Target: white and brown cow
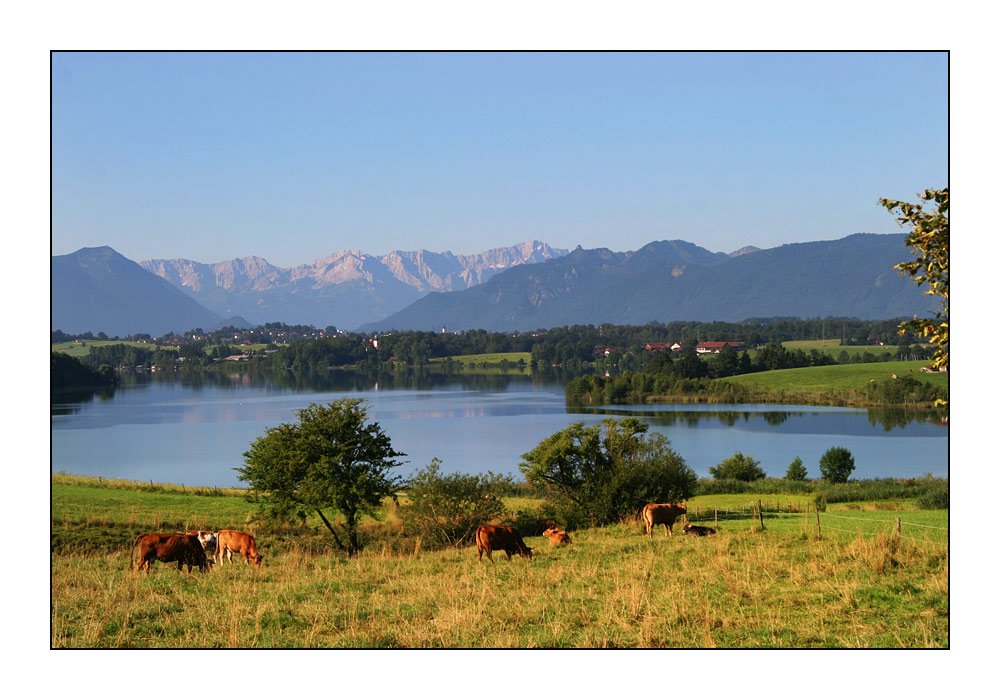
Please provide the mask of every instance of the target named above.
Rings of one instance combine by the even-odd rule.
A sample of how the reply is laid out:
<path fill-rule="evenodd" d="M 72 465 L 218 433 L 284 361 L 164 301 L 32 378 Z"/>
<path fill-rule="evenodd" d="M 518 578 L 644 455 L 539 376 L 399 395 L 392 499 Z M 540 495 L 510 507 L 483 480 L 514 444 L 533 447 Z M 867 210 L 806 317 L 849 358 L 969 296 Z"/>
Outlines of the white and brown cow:
<path fill-rule="evenodd" d="M 185 534 L 196 536 L 206 552 L 210 549 L 214 549 L 217 541 L 215 533 L 211 531 L 193 530 L 189 530 Z"/>

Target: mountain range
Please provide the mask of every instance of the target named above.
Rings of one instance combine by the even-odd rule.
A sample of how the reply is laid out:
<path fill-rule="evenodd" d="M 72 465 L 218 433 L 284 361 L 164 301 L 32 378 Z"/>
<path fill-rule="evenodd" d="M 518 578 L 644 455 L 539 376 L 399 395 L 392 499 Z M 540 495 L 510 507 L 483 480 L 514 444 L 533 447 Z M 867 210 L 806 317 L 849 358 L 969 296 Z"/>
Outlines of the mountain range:
<path fill-rule="evenodd" d="M 184 259 L 133 262 L 108 247 L 88 248 L 52 258 L 52 328 L 70 333 L 103 331 L 111 335 L 151 334 L 273 321 L 366 331 L 482 328 L 497 331 L 526 330 L 576 324 L 668 322 L 672 320 L 733 321 L 770 316 L 888 318 L 927 313 L 933 304 L 912 281 L 900 277 L 891 266 L 907 258 L 903 235 L 856 234 L 837 240 L 791 244 L 764 250 L 748 246 L 732 253 L 714 253 L 686 241 L 657 241 L 631 252 L 579 248 L 569 253 L 536 240 L 467 256 L 417 250 L 378 256 L 347 250 L 296 268 L 279 268 L 256 256 L 209 264 Z"/>
<path fill-rule="evenodd" d="M 292 268 L 279 268 L 258 257 L 246 257 L 213 264 L 207 264 L 184 259 L 143 261 L 139 263 L 143 268 L 179 288 L 204 307 L 223 317 L 238 315 L 257 325 L 272 321 L 349 329 L 385 317 L 403 309 L 429 292 L 447 292 L 463 290 L 487 281 L 495 274 L 515 266 L 537 263 L 566 254 L 567 250 L 555 249 L 540 241 L 530 241 L 471 255 L 457 255 L 450 252 L 436 253 L 425 250 L 395 251 L 378 257 L 356 250 L 340 251 L 312 263 Z"/>
<path fill-rule="evenodd" d="M 171 330 L 179 333 L 196 328 L 212 328 L 221 323 L 223 318 L 205 308 L 172 284 L 152 274 L 107 246 L 81 249 L 71 254 L 51 257 L 51 328 L 69 333 L 98 332 L 121 336 L 144 332 L 159 336 Z"/>
<path fill-rule="evenodd" d="M 909 256 L 904 247 L 905 235 L 854 234 L 838 240 L 809 242 L 733 254 L 713 253 L 685 241 L 655 241 L 634 252 L 615 253 L 607 249 L 576 249 L 564 257 L 507 271 L 476 287 L 448 294 L 430 293 L 407 308 L 380 321 L 360 326 L 360 331 L 481 328 L 495 331 L 530 330 L 564 325 L 612 323 L 631 325 L 679 320 L 738 322 L 750 318 L 785 316 L 806 318 L 827 317 L 855 317 L 863 319 L 883 319 L 927 313 L 933 304 L 911 280 L 902 278 L 892 266 Z"/>

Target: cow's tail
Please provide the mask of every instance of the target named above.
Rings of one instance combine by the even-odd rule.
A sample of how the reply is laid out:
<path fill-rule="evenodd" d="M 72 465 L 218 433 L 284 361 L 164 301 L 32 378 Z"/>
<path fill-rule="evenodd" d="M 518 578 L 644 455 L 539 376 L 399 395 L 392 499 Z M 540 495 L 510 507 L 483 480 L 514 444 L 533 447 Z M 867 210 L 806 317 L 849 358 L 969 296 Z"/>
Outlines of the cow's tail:
<path fill-rule="evenodd" d="M 138 543 L 143 536 L 144 535 L 140 533 L 140 534 L 136 536 L 133 542 L 132 546 L 130 550 L 130 560 L 129 567 L 131 571 L 133 562 L 133 557 L 135 548 Z"/>

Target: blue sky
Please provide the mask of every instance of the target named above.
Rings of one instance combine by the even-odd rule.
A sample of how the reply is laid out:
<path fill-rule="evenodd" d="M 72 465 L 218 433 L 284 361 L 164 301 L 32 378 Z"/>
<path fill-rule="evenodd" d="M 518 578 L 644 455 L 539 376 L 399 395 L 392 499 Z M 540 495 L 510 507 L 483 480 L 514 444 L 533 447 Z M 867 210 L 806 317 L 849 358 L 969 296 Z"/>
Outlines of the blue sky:
<path fill-rule="evenodd" d="M 346 248 L 374 253 L 421 248 L 469 253 L 533 238 L 558 246 L 634 250 L 653 240 L 685 239 L 714 251 L 836 238 L 862 231 L 893 234 L 901 230 L 876 200 L 881 196 L 914 201 L 919 191 L 948 185 L 948 66 L 946 53 L 666 53 L 54 53 L 52 60 L 52 254 L 65 254 L 86 246 L 109 245 L 130 259 L 187 258 L 209 263 L 255 254 L 283 267 L 297 266 Z"/>

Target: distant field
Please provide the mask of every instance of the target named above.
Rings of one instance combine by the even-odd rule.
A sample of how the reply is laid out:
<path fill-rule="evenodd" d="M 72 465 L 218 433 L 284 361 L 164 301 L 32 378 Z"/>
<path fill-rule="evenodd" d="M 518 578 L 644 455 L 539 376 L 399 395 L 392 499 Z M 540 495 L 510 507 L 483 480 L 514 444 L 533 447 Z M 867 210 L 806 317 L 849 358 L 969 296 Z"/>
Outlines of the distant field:
<path fill-rule="evenodd" d="M 88 355 L 92 347 L 112 345 L 125 345 L 155 350 L 163 348 L 176 351 L 177 346 L 165 346 L 154 344 L 131 341 L 99 340 L 87 340 L 80 343 L 72 341 L 51 344 L 51 352 L 62 352 L 70 356 L 79 357 Z M 264 349 L 267 345 L 258 343 L 250 345 L 234 345 L 230 346 L 236 351 L 244 352 L 250 350 L 258 351 Z M 206 345 L 204 349 L 208 354 L 216 345 Z"/>
<path fill-rule="evenodd" d="M 93 347 L 122 344 L 137 347 L 153 349 L 157 349 L 162 346 L 146 343 L 142 343 L 131 341 L 121 341 L 88 340 L 78 343 L 70 341 L 59 343 L 53 343 L 51 346 L 51 352 L 62 352 L 70 356 L 79 357 L 89 355 L 91 347 Z"/>
<path fill-rule="evenodd" d="M 798 349 L 807 352 L 814 349 L 825 351 L 835 357 L 845 350 L 850 356 L 858 355 L 869 352 L 875 355 L 890 354 L 895 354 L 898 349 L 894 346 L 866 345 L 852 346 L 840 346 L 840 339 L 835 340 L 812 340 L 786 341 L 781 344 L 788 349 L 793 350 Z"/>
<path fill-rule="evenodd" d="M 768 371 L 730 377 L 725 380 L 772 391 L 817 392 L 836 390 L 863 389 L 873 380 L 889 379 L 894 374 L 901 377 L 906 376 L 937 386 L 948 386 L 948 373 L 923 373 L 919 371 L 926 361 L 912 361 L 910 362 L 886 362 L 799 368 Z"/>
<path fill-rule="evenodd" d="M 526 364 L 530 362 L 531 354 L 527 352 L 513 352 L 511 353 L 498 353 L 467 355 L 450 356 L 451 360 L 462 364 L 469 364 L 473 363 L 478 364 L 486 363 L 491 364 L 498 364 L 504 360 L 515 365 L 519 360 L 523 360 Z M 429 363 L 440 363 L 449 358 L 432 358 Z"/>

